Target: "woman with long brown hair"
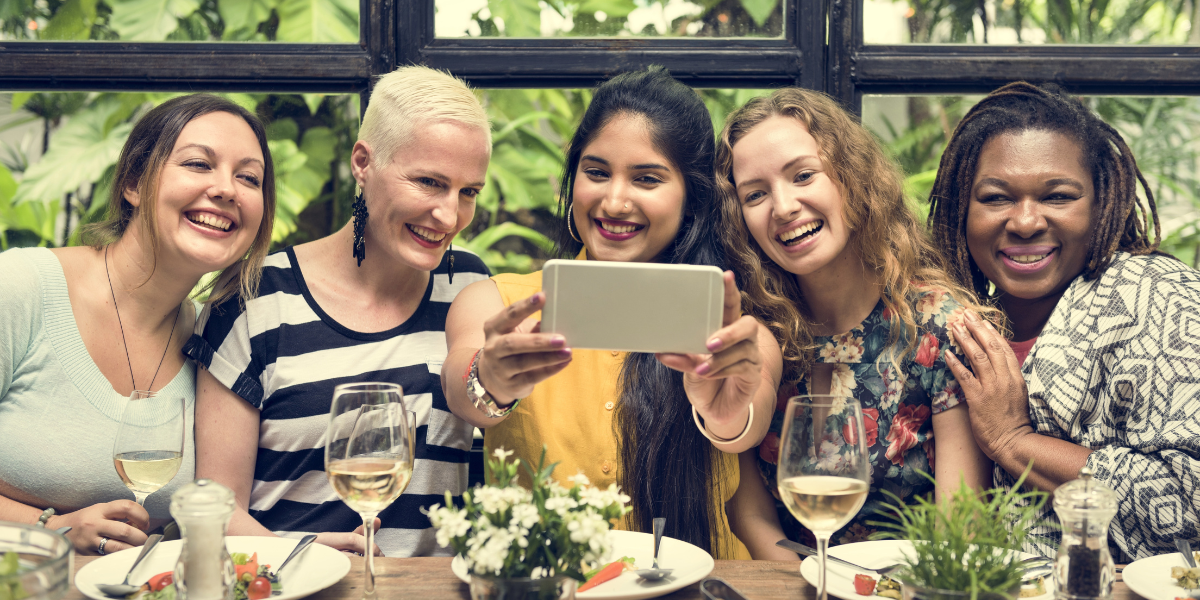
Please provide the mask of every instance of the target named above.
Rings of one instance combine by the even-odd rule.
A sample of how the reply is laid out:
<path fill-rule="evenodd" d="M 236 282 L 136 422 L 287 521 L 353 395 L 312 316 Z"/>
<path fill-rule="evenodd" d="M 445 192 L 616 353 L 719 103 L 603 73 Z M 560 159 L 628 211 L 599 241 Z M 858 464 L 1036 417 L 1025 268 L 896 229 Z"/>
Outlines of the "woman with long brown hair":
<path fill-rule="evenodd" d="M 83 247 L 12 249 L 0 256 L 0 393 L 0 520 L 42 524 L 49 528 L 72 527 L 67 536 L 80 554 L 107 554 L 144 543 L 147 530 L 166 522 L 171 491 L 194 478 L 192 436 L 188 427 L 182 465 L 173 480 L 139 507 L 113 468 L 112 449 L 127 399 L 135 389 L 186 399 L 186 424 L 192 425 L 197 365 L 181 352 L 197 318 L 198 304 L 188 298 L 206 273 L 222 271 L 229 290 L 253 298 L 270 241 L 275 200 L 274 173 L 263 124 L 251 112 L 223 98 L 201 94 L 174 98 L 149 111 L 133 128 L 117 163 L 105 220 L 85 230 Z M 209 300 L 220 301 L 220 291 Z"/>
<path fill-rule="evenodd" d="M 853 396 L 862 404 L 872 471 L 871 491 L 863 510 L 831 539 L 834 544 L 865 540 L 874 528 L 866 522 L 887 517 L 877 513 L 887 490 L 904 500 L 935 491 L 925 473 L 935 476 L 940 489 L 959 486 L 960 478 L 975 488 L 987 487 L 988 463 L 974 443 L 960 389 L 943 358 L 952 350 L 947 324 L 965 318 L 977 318 L 969 292 L 946 276 L 940 256 L 925 238 L 920 222 L 905 205 L 901 173 L 872 136 L 827 95 L 788 87 L 751 101 L 729 116 L 717 144 L 716 165 L 726 227 L 723 236 L 729 266 L 740 275 L 744 311 L 762 321 L 775 335 L 783 349 L 784 375 L 772 428 L 758 449 L 757 460 L 772 490 L 784 407 L 793 394 L 833 394 Z M 813 539 L 786 511 L 780 511 L 787 536 L 801 541 Z M 742 464 L 748 468 L 756 458 L 747 452 Z M 765 508 L 767 497 L 759 492 L 755 501 Z"/>

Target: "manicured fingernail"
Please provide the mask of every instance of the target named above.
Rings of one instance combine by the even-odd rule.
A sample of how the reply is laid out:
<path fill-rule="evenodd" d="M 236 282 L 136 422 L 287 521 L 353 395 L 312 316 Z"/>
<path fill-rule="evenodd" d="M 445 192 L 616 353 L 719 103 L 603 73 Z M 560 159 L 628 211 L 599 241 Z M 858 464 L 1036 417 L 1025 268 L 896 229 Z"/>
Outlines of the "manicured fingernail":
<path fill-rule="evenodd" d="M 558 348 L 562 348 L 565 344 L 565 338 L 561 336 L 556 335 L 551 337 L 550 342 L 551 347 Z"/>
<path fill-rule="evenodd" d="M 975 322 L 979 321 L 979 317 L 972 311 L 968 310 L 969 311 L 965 311 L 966 317 L 969 321 Z"/>
<path fill-rule="evenodd" d="M 711 351 L 715 351 L 722 347 L 723 341 L 719 338 L 713 338 L 706 343 L 707 349 Z"/>
<path fill-rule="evenodd" d="M 572 350 L 568 348 L 560 349 L 557 354 L 562 357 L 567 358 L 571 357 L 572 353 Z"/>
<path fill-rule="evenodd" d="M 711 370 L 711 365 L 708 363 L 704 363 L 695 369 L 695 373 L 698 375 L 703 375 L 707 373 Z"/>
<path fill-rule="evenodd" d="M 530 305 L 535 305 L 541 301 L 544 297 L 544 292 L 539 292 L 535 294 L 530 298 Z"/>

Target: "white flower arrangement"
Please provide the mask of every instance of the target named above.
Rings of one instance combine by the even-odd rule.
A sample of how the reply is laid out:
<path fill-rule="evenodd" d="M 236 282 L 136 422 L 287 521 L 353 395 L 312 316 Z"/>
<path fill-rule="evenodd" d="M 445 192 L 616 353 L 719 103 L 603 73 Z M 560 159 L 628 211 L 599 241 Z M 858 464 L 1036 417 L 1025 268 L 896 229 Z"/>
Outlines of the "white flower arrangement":
<path fill-rule="evenodd" d="M 556 464 L 544 466 L 545 448 L 536 470 L 525 465 L 533 481 L 530 489 L 521 488 L 516 481 L 521 460 L 506 461 L 513 453 L 500 448 L 494 452 L 495 460 L 487 459 L 494 484 L 463 492 L 463 508 L 455 508 L 447 491 L 445 506 L 432 505 L 427 512 L 440 545 L 451 548 L 463 557 L 471 574 L 506 578 L 564 576 L 583 581 L 583 572 L 607 559 L 611 549 L 609 533 L 612 521 L 627 514 L 629 498 L 613 483 L 606 489 L 597 489 L 582 473 L 569 478 L 571 488 L 551 479 Z"/>

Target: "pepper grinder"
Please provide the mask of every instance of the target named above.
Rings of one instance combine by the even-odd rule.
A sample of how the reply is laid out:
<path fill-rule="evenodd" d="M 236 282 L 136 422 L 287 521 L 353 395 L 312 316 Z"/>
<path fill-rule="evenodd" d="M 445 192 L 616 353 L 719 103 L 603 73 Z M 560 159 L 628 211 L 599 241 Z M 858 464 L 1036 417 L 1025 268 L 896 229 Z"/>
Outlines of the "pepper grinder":
<path fill-rule="evenodd" d="M 1078 479 L 1065 483 L 1055 491 L 1053 505 L 1062 527 L 1062 537 L 1055 563 L 1055 596 L 1057 600 L 1111 600 L 1115 571 L 1107 540 L 1109 525 L 1117 510 L 1117 497 L 1111 489 L 1094 479 L 1092 470 L 1085 466 L 1080 472 Z"/>
<path fill-rule="evenodd" d="M 220 484 L 207 479 L 201 479 L 185 485 L 171 496 L 170 512 L 180 527 L 182 535 L 182 547 L 174 573 L 174 579 L 178 600 L 234 600 L 235 568 L 225 544 L 225 531 L 234 510 L 234 493 Z"/>

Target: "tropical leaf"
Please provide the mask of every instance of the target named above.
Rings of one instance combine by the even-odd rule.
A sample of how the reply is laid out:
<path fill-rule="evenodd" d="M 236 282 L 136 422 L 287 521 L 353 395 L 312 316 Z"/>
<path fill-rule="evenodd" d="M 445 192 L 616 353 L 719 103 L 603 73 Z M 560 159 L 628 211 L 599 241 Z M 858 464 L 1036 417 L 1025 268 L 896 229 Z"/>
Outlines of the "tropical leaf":
<path fill-rule="evenodd" d="M 554 252 L 554 243 L 542 233 L 514 222 L 505 222 L 490 227 L 479 233 L 470 240 L 466 240 L 460 235 L 455 239 L 454 243 L 482 255 L 498 242 L 506 237 L 515 236 L 528 240 L 540 248 L 548 254 Z"/>
<path fill-rule="evenodd" d="M 85 40 L 90 37 L 92 26 L 96 19 L 96 0 L 67 0 L 58 9 L 47 25 L 40 33 L 40 39 L 47 40 Z"/>
<path fill-rule="evenodd" d="M 225 27 L 222 36 L 223 40 L 247 40 L 252 38 L 256 32 L 260 23 L 269 19 L 271 10 L 278 4 L 278 0 L 218 0 L 218 10 Z"/>
<path fill-rule="evenodd" d="M 536 0 L 488 0 L 488 7 L 493 19 L 499 18 L 503 20 L 504 26 L 504 36 L 509 37 L 540 37 L 541 33 L 541 8 Z"/>
<path fill-rule="evenodd" d="M 119 34 L 123 40 L 154 41 L 164 41 L 179 26 L 179 20 L 195 12 L 200 5 L 200 0 L 112 0 L 112 13 L 108 25 Z"/>
<path fill-rule="evenodd" d="M 117 98 L 104 97 L 74 115 L 53 135 L 50 150 L 26 171 L 16 193 L 13 203 L 18 205 L 24 202 L 38 201 L 55 204 L 59 203 L 65 194 L 76 190 L 84 183 L 98 181 L 108 167 L 116 162 L 122 146 L 132 128 L 132 123 L 109 124 L 109 116 L 126 108 Z"/>
<path fill-rule="evenodd" d="M 359 31 L 358 2 L 351 0 L 281 0 L 276 10 L 279 17 L 279 24 L 276 34 L 277 41 L 324 43 L 356 43 L 360 40 Z"/>
<path fill-rule="evenodd" d="M 740 0 L 743 8 L 753 19 L 757 26 L 762 27 L 774 12 L 779 0 Z"/>
<path fill-rule="evenodd" d="M 577 8 L 579 13 L 589 14 L 593 14 L 599 11 L 605 13 L 608 18 L 623 18 L 628 16 L 638 6 L 631 0 L 587 0 Z"/>
<path fill-rule="evenodd" d="M 38 203 L 27 203 L 15 206 L 11 203 L 19 186 L 6 166 L 0 165 L 0 251 L 8 248 L 6 231 L 23 230 L 34 233 L 46 243 L 52 243 L 54 239 L 54 228 L 60 204 L 56 202 L 49 205 Z"/>

